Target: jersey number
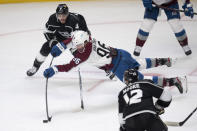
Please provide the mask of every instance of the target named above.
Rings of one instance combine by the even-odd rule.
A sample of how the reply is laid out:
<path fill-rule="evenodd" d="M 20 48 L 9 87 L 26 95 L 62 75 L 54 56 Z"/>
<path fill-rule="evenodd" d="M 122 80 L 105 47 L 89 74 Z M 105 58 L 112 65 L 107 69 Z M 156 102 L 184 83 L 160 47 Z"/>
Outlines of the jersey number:
<path fill-rule="evenodd" d="M 132 104 L 141 102 L 141 100 L 143 93 L 142 95 L 142 90 L 140 89 L 135 89 L 137 90 L 132 90 L 129 92 L 130 94 L 127 93 L 123 96 L 126 103 L 130 105 Z"/>
<path fill-rule="evenodd" d="M 105 44 L 101 44 L 99 40 L 98 43 L 99 46 L 101 46 L 97 48 L 97 54 L 101 56 L 102 57 L 106 56 L 108 54 L 109 56 L 109 52 L 110 53 L 108 48 L 105 47 Z"/>

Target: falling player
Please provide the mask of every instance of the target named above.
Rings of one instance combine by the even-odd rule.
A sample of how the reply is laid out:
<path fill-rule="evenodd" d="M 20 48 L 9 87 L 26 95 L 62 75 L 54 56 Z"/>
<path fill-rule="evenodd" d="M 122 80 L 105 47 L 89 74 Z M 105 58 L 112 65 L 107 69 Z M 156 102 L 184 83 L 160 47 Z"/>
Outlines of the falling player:
<path fill-rule="evenodd" d="M 172 97 L 170 93 L 167 88 L 163 88 L 160 86 L 153 84 L 153 82 L 149 80 L 139 80 L 138 77 L 138 73 L 135 69 L 130 69 L 125 71 L 124 76 L 124 82 L 125 82 L 127 86 L 123 89 L 120 92 L 118 98 L 119 113 L 120 131 L 167 131 L 168 129 L 167 127 L 160 118 L 159 115 L 163 114 L 164 112 L 164 108 L 168 107 L 171 102 L 172 98 Z M 158 99 L 157 100 L 154 105 L 153 98 L 153 97 Z"/>
<path fill-rule="evenodd" d="M 46 38 L 47 41 L 43 44 L 39 52 L 34 61 L 32 68 L 31 68 L 27 71 L 27 75 L 30 76 L 34 75 L 37 72 L 41 65 L 43 63 L 53 47 L 55 45 L 59 42 L 65 40 L 70 37 L 71 33 L 72 32 L 76 30 L 82 30 L 88 32 L 90 35 L 90 33 L 86 24 L 86 22 L 83 16 L 79 14 L 69 12 L 69 10 L 66 4 L 59 4 L 56 10 L 56 13 L 52 14 L 49 18 L 46 24 L 46 31 L 44 34 Z M 73 53 L 75 51 L 71 49 L 71 53 Z"/>
<path fill-rule="evenodd" d="M 141 59 L 140 61 L 136 61 L 127 51 L 120 49 L 110 47 L 101 42 L 94 39 L 92 41 L 91 38 L 87 32 L 81 31 L 74 31 L 73 34 L 72 38 L 70 38 L 70 41 L 67 40 L 57 44 L 53 48 L 60 49 L 58 50 L 54 50 L 52 49 L 51 54 L 55 57 L 59 55 L 66 47 L 72 45 L 72 49 L 73 48 L 78 50 L 74 53 L 74 58 L 68 63 L 64 65 L 56 65 L 49 68 L 44 71 L 44 76 L 47 77 L 51 77 L 58 72 L 67 72 L 71 70 L 73 68 L 84 62 L 97 67 L 100 69 L 104 70 L 107 72 L 111 72 L 112 76 L 115 75 L 122 81 L 123 81 L 123 75 L 126 69 L 131 69 L 131 68 L 140 70 L 159 66 L 164 65 L 171 66 L 172 64 L 172 59 L 168 58 L 152 58 Z M 175 86 L 179 89 L 180 93 L 183 93 L 183 89 L 182 84 L 179 77 L 171 78 L 165 78 L 157 76 L 152 76 L 152 80 L 156 83 L 163 86 Z M 144 79 L 145 76 L 139 72 L 139 79 Z"/>
<path fill-rule="evenodd" d="M 179 9 L 179 5 L 177 0 L 142 0 L 145 8 L 144 19 L 138 32 L 136 40 L 136 45 L 133 53 L 135 56 L 139 56 L 143 47 L 145 43 L 148 38 L 149 34 L 157 20 L 158 16 L 159 16 L 160 8 L 156 6 L 153 7 L 154 3 L 158 5 L 161 5 L 165 7 L 175 9 Z M 186 55 L 190 55 L 192 52 L 188 44 L 188 38 L 185 30 L 182 25 L 180 21 L 180 12 L 173 11 L 168 9 L 164 9 L 164 11 L 167 17 L 167 20 L 169 24 L 175 35 L 175 36 Z M 181 7 L 184 9 L 185 13 L 185 15 L 191 17 L 192 19 L 194 15 L 193 12 L 193 8 L 191 2 L 190 4 L 190 0 L 182 0 L 184 1 L 184 5 Z"/>

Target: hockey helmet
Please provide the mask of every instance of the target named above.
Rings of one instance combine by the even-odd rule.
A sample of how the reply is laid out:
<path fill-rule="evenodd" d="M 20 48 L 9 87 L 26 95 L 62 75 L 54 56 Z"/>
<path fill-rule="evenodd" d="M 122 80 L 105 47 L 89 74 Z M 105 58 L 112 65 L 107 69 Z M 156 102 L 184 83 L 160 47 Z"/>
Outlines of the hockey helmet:
<path fill-rule="evenodd" d="M 138 74 L 137 70 L 133 69 L 129 69 L 125 71 L 124 74 L 124 83 L 127 84 L 133 83 L 137 81 L 138 81 Z"/>
<path fill-rule="evenodd" d="M 69 10 L 66 4 L 59 4 L 56 10 L 56 14 L 63 14 L 67 15 L 69 11 Z"/>
<path fill-rule="evenodd" d="M 88 33 L 84 31 L 78 30 L 79 31 L 74 31 L 72 34 L 72 39 L 73 47 L 75 47 L 80 44 L 84 44 L 85 41 L 89 42 L 87 41 L 89 41 L 89 37 Z"/>

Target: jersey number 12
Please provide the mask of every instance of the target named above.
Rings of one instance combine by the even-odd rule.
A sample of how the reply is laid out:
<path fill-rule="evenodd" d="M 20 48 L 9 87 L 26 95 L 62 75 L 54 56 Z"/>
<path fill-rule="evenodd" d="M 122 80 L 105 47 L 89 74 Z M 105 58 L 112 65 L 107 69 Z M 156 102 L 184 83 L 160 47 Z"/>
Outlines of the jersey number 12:
<path fill-rule="evenodd" d="M 126 103 L 130 105 L 133 104 L 141 102 L 141 100 L 143 93 L 142 95 L 142 90 L 140 89 L 134 89 L 136 90 L 131 90 L 131 91 L 127 93 L 123 96 Z"/>

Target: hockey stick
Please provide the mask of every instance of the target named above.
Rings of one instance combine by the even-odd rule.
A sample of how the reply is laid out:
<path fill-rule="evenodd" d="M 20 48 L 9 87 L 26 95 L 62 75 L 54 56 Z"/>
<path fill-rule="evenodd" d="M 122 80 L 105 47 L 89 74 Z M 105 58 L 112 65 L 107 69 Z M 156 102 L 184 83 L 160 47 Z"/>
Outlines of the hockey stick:
<path fill-rule="evenodd" d="M 42 123 L 47 123 L 51 121 L 52 117 L 53 116 L 49 116 L 48 109 L 48 95 L 47 97 L 48 91 L 48 78 L 46 78 L 46 82 L 45 95 L 46 109 L 46 111 L 47 119 L 42 121 L 44 122 Z M 53 57 L 50 63 L 49 68 L 51 66 L 53 61 L 54 57 Z"/>
<path fill-rule="evenodd" d="M 170 8 L 163 6 L 153 3 L 153 4 L 159 8 L 168 10 L 172 11 L 181 12 L 187 12 L 184 10 L 177 9 L 173 8 Z M 197 15 L 197 13 L 195 12 L 192 13 L 195 15 Z"/>
<path fill-rule="evenodd" d="M 184 124 L 185 123 L 186 123 L 189 118 L 194 114 L 197 109 L 197 106 L 184 120 L 180 122 L 176 122 L 166 121 L 165 124 L 169 126 L 183 126 Z"/>
<path fill-rule="evenodd" d="M 84 105 L 83 98 L 83 94 L 82 83 L 80 71 L 80 67 L 78 70 L 79 77 L 79 81 L 80 93 L 81 107 L 84 111 Z"/>

